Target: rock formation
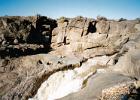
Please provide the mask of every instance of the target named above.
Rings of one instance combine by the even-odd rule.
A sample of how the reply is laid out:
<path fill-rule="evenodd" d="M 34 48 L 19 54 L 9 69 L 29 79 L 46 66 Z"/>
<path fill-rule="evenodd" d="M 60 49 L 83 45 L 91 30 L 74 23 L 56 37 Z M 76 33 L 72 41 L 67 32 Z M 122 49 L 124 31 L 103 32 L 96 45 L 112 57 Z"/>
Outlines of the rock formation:
<path fill-rule="evenodd" d="M 129 100 L 127 99 L 140 100 L 140 79 L 140 38 L 140 20 L 125 20 L 121 19 L 117 21 L 99 17 L 96 19 L 87 18 L 79 16 L 74 18 L 68 18 L 62 17 L 57 20 L 37 15 L 39 16 L 19 17 L 21 16 L 5 17 L 0 17 L 0 85 L 0 100 L 55 100 L 57 99 L 64 100 Z"/>

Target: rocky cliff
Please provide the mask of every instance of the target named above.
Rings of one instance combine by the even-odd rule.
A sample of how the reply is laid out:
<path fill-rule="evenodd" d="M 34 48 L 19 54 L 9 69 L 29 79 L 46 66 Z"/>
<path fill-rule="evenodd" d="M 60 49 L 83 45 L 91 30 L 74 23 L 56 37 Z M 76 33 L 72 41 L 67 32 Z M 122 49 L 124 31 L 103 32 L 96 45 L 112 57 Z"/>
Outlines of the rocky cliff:
<path fill-rule="evenodd" d="M 140 91 L 139 92 L 140 86 L 140 44 L 140 20 L 109 20 L 103 17 L 99 17 L 96 19 L 87 18 L 79 16 L 74 18 L 68 18 L 62 17 L 56 20 L 48 18 L 45 16 L 41 16 L 37 16 L 21 17 L 16 16 L 10 17 L 0 17 L 0 85 L 0 99 L 3 100 L 57 100 L 55 99 L 65 100 L 126 100 L 130 99 L 137 100 L 139 99 Z"/>

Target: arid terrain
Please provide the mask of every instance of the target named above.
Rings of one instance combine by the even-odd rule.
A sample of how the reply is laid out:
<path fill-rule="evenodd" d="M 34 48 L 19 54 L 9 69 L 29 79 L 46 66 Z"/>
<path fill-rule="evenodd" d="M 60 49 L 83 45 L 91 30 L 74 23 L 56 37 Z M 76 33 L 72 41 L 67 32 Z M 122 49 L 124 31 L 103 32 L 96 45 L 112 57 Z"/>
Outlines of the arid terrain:
<path fill-rule="evenodd" d="M 87 18 L 79 16 L 74 18 L 68 18 L 62 17 L 58 19 L 52 19 L 45 16 L 36 15 L 38 16 L 30 16 L 26 17 L 22 16 L 8 16 L 0 17 L 0 100 L 140 100 L 140 19 L 131 20 L 127 20 L 122 18 L 118 20 L 111 20 L 104 17 L 98 17 L 95 19 L 91 18 Z"/>

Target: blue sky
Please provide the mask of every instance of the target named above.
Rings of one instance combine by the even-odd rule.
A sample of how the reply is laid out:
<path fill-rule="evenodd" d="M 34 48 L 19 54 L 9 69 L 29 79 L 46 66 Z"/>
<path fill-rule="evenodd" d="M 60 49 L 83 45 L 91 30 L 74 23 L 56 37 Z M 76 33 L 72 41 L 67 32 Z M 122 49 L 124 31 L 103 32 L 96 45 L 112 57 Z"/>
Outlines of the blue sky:
<path fill-rule="evenodd" d="M 95 18 L 99 15 L 104 16 L 108 18 L 113 18 L 117 19 L 123 17 L 123 18 L 132 19 L 139 17 L 140 17 L 140 0 L 0 0 L 0 16 L 8 15 L 10 16 L 14 16 L 18 15 L 23 16 L 27 16 L 39 14 L 51 17 L 52 18 L 57 18 L 63 16 L 70 17 L 81 16 Z"/>

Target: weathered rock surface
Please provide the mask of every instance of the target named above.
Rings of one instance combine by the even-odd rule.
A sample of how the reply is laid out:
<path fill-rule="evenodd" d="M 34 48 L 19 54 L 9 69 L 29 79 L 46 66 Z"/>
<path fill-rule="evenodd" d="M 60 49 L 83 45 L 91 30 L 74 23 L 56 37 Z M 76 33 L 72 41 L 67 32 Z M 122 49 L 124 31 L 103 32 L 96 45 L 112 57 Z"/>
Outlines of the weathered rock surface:
<path fill-rule="evenodd" d="M 90 59 L 86 62 L 81 65 L 81 67 L 77 68 L 72 69 L 74 70 L 61 71 L 57 72 L 49 77 L 47 81 L 44 82 L 38 90 L 38 91 L 34 98 L 28 100 L 53 100 L 61 98 L 71 93 L 74 93 L 80 90 L 85 87 L 87 82 L 86 82 L 91 76 L 97 72 L 97 69 L 104 67 L 108 64 L 107 63 L 109 64 L 107 65 L 112 64 L 107 62 L 109 61 L 111 57 L 110 58 L 105 56 L 101 58 L 100 57 L 96 57 L 92 59 Z"/>
<path fill-rule="evenodd" d="M 132 80 L 127 77 L 125 77 L 121 75 L 113 73 L 99 73 L 95 75 L 94 75 L 90 78 L 89 79 L 87 82 L 87 86 L 78 92 L 77 93 L 73 93 L 67 96 L 60 99 L 61 100 L 81 100 L 82 97 L 82 100 L 94 100 L 94 99 L 96 100 L 101 99 L 102 90 L 104 90 L 106 88 L 113 87 L 113 85 L 125 82 Z"/>
<path fill-rule="evenodd" d="M 10 59 L 12 60 L 6 59 L 1 61 L 0 74 L 1 74 L 0 81 L 0 87 L 1 94 L 0 96 L 2 96 L 1 99 L 5 100 L 9 99 L 14 100 L 26 99 L 34 94 L 41 84 L 46 79 L 52 74 L 59 70 L 65 70 L 70 68 L 72 69 L 75 67 L 79 67 L 80 65 L 80 60 L 76 58 L 72 57 L 61 58 L 56 56 L 44 54 L 38 54 L 40 55 L 35 55 L 31 56 L 21 57 L 17 59 Z"/>
<path fill-rule="evenodd" d="M 0 17 L 0 57 L 12 56 L 21 56 L 22 54 L 25 55 L 34 54 L 48 52 L 50 48 L 49 47 L 51 41 L 51 37 L 52 31 L 57 25 L 55 20 L 47 18 L 48 17 L 43 16 L 25 17 L 18 17 L 14 16 L 16 17 Z M 15 48 L 15 45 L 17 45 L 17 48 Z M 44 45 L 44 47 L 43 47 L 39 45 Z M 16 53 L 18 55 L 13 55 Z M 34 47 L 33 45 L 34 43 Z"/>
<path fill-rule="evenodd" d="M 140 77 L 140 52 L 140 21 L 136 20 L 122 20 L 117 21 L 113 20 L 108 20 L 105 18 L 100 18 L 94 19 L 82 17 L 68 18 L 62 17 L 57 20 L 51 19 L 44 16 L 16 17 L 0 17 L 0 85 L 0 99 L 3 100 L 54 100 L 58 99 L 67 100 L 91 100 L 95 99 L 108 100 L 119 100 L 126 97 L 128 98 L 131 97 L 131 92 L 137 91 L 133 97 L 138 98 L 140 85 L 138 84 Z"/>
<path fill-rule="evenodd" d="M 63 18 L 63 20 L 61 19 L 58 20 L 58 27 L 53 30 L 52 34 L 54 34 L 56 35 L 52 37 L 52 40 L 60 40 L 61 38 L 61 42 L 52 41 L 52 47 L 58 50 L 58 52 L 62 50 L 64 51 L 64 47 L 66 51 L 67 52 L 79 54 L 86 58 L 94 57 L 98 55 L 111 55 L 117 52 L 119 52 L 123 45 L 124 44 L 128 42 L 131 35 L 139 31 L 138 30 L 137 25 L 138 27 L 138 21 L 123 21 L 119 22 L 111 20 L 101 20 L 89 19 L 82 17 L 77 17 L 73 19 L 69 19 Z"/>

